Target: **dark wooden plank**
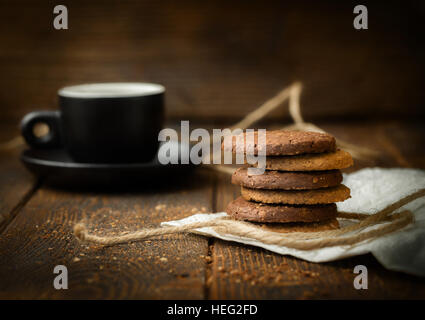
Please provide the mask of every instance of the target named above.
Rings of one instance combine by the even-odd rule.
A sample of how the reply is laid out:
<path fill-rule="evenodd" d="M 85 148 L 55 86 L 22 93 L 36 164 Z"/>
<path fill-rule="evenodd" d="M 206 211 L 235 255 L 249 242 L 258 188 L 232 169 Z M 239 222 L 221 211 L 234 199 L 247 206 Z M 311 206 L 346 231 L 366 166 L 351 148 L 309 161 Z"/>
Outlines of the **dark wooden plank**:
<path fill-rule="evenodd" d="M 389 149 L 400 166 L 420 168 L 425 169 L 425 152 L 423 151 L 425 143 L 425 128 L 422 122 L 403 122 L 393 121 L 384 126 L 381 127 L 381 140 L 387 147 Z"/>
<path fill-rule="evenodd" d="M 346 298 L 350 299 L 425 298 L 425 280 L 419 278 L 400 273 L 389 271 L 383 268 L 372 255 L 351 258 L 340 261 L 321 264 L 310 263 L 299 259 L 275 254 L 262 249 L 218 240 L 214 240 L 210 245 L 212 261 L 209 272 L 210 276 L 208 283 L 208 297 L 214 299 L 335 299 Z M 356 161 L 356 165 L 351 171 L 367 166 L 401 166 L 400 159 L 405 158 L 410 162 L 410 158 L 397 148 L 404 138 L 413 143 L 419 141 L 418 133 L 422 129 L 410 127 L 414 134 L 405 129 L 398 140 L 385 136 L 394 125 L 358 123 L 347 123 L 345 124 L 323 124 L 323 128 L 340 138 L 350 142 L 372 147 L 381 152 L 381 157 L 373 161 Z M 218 178 L 216 200 L 216 211 L 223 211 L 228 203 L 240 194 L 239 188 L 230 184 L 230 177 L 223 175 Z M 360 264 L 368 266 L 369 282 L 369 290 L 355 290 L 353 286 L 354 277 L 353 268 Z M 423 150 L 418 148 L 423 145 L 411 146 L 410 148 L 423 156 Z M 392 143 L 391 147 L 382 142 L 382 134 Z M 408 138 L 416 135 L 416 141 Z M 394 158 L 394 147 L 398 155 Z M 401 131 L 402 125 L 396 126 Z"/>
<path fill-rule="evenodd" d="M 407 122 L 394 120 L 354 122 L 334 123 L 326 123 L 322 127 L 329 132 L 337 137 L 353 143 L 357 143 L 361 145 L 378 151 L 380 154 L 378 158 L 371 161 L 360 160 L 356 160 L 354 167 L 348 171 L 354 171 L 360 168 L 369 166 L 392 167 L 408 167 L 425 168 L 425 153 L 422 147 L 425 142 L 425 130 L 422 122 L 413 121 Z"/>
<path fill-rule="evenodd" d="M 68 4 L 69 14 L 69 30 L 55 30 L 52 25 L 54 1 L 4 0 L 0 3 L 0 66 L 2 71 L 0 99 L 2 103 L 1 117 L 17 120 L 26 113 L 35 109 L 56 108 L 56 90 L 61 86 L 78 83 L 106 81 L 146 81 L 159 82 L 167 86 L 167 115 L 177 118 L 240 118 L 295 80 L 304 81 L 305 89 L 302 99 L 305 115 L 309 117 L 328 117 L 337 116 L 349 119 L 353 116 L 423 115 L 425 63 L 423 57 L 424 42 L 419 40 L 423 33 L 423 11 L 420 4 L 398 1 L 363 1 L 374 14 L 368 30 L 358 31 L 352 27 L 354 3 L 338 1 L 269 1 L 266 6 L 260 1 L 217 1 L 213 3 L 190 0 L 176 2 L 171 0 L 151 1 L 93 1 L 75 0 Z"/>
<path fill-rule="evenodd" d="M 0 298 L 60 298 L 95 299 L 104 298 L 127 299 L 137 298 L 162 299 L 170 298 L 179 299 L 202 299 L 204 295 L 205 271 L 205 256 L 208 252 L 207 239 L 200 236 L 183 234 L 163 237 L 145 241 L 108 247 L 79 243 L 72 234 L 73 225 L 82 218 L 87 219 L 91 230 L 101 234 L 136 230 L 140 228 L 157 226 L 159 222 L 179 218 L 201 211 L 211 211 L 212 189 L 205 177 L 194 176 L 190 178 L 191 183 L 182 186 L 174 187 L 167 185 L 160 189 L 148 187 L 143 190 L 117 193 L 84 193 L 55 190 L 44 187 L 37 191 L 6 230 L 0 239 Z M 69 290 L 54 290 L 53 285 L 53 268 L 60 264 L 67 266 L 69 275 Z"/>
<path fill-rule="evenodd" d="M 21 151 L 22 147 L 10 148 L 12 149 L 6 148 L 6 144 L 9 146 L 8 142 L 15 139 L 19 134 L 16 126 L 6 124 L 0 125 L 0 234 L 13 219 L 19 210 L 31 196 L 34 190 L 36 183 L 35 179 L 28 173 L 19 160 L 19 154 Z"/>

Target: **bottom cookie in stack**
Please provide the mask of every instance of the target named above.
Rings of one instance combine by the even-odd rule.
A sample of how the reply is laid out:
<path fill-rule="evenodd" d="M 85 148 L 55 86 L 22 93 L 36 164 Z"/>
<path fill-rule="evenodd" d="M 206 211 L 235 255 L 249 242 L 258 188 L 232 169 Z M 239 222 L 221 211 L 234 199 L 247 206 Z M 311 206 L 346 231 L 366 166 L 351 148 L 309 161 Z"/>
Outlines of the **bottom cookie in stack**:
<path fill-rule="evenodd" d="M 227 213 L 236 219 L 250 221 L 266 223 L 308 222 L 316 222 L 335 218 L 337 214 L 337 209 L 335 204 L 313 205 L 294 205 L 272 204 L 267 204 L 249 201 L 246 200 L 242 197 L 240 197 L 230 203 L 226 209 Z"/>
<path fill-rule="evenodd" d="M 254 223 L 264 230 L 275 232 L 285 233 L 296 232 L 316 232 L 323 231 L 334 230 L 339 228 L 339 223 L 336 217 L 322 221 L 316 222 L 302 222 L 280 223 Z"/>

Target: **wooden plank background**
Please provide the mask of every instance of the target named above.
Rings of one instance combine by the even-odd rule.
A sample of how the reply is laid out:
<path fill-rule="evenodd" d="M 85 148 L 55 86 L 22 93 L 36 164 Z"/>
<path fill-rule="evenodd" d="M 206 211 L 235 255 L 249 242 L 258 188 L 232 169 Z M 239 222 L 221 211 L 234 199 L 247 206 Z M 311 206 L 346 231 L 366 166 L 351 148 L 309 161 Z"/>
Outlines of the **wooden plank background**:
<path fill-rule="evenodd" d="M 0 234 L 13 219 L 30 198 L 38 186 L 37 180 L 28 173 L 19 162 L 18 159 L 20 148 L 6 151 L 4 150 L 0 150 Z M 4 125 L 0 127 L 0 142 L 9 141 L 20 134 L 19 133 L 14 125 Z"/>
<path fill-rule="evenodd" d="M 61 3 L 67 5 L 69 12 L 69 30 L 56 31 L 52 28 L 53 8 L 58 1 L 0 0 L 0 7 L 0 109 L 0 119 L 15 123 L 26 113 L 35 109 L 53 109 L 57 107 L 55 90 L 65 85 L 88 82 L 111 81 L 146 81 L 162 83 L 167 87 L 167 114 L 169 118 L 206 120 L 210 123 L 225 120 L 236 120 L 297 79 L 306 84 L 302 102 L 307 119 L 341 117 L 346 119 L 370 117 L 423 116 L 425 64 L 423 33 L 424 6 L 422 1 L 362 1 L 369 8 L 369 30 L 357 31 L 352 26 L 355 1 L 228 1 L 220 0 L 211 2 L 190 0 L 176 1 L 167 0 L 151 1 L 120 0 L 92 1 L 75 0 Z"/>
<path fill-rule="evenodd" d="M 139 242 L 108 247 L 78 243 L 72 233 L 73 224 L 83 218 L 87 219 L 92 231 L 100 233 L 123 232 L 158 225 L 161 221 L 178 219 L 196 212 L 215 212 L 224 210 L 228 202 L 239 195 L 239 188 L 230 184 L 230 176 L 212 175 L 199 171 L 184 183 L 175 187 L 165 185 L 160 189 L 105 192 L 86 192 L 55 190 L 41 183 L 32 188 L 32 180 L 17 160 L 19 150 L 0 154 L 1 162 L 5 169 L 13 168 L 10 173 L 0 169 L 0 194 L 2 213 L 12 218 L 3 223 L 0 233 L 0 298 L 76 298 L 83 299 L 122 298 L 228 299 L 339 299 L 343 298 L 378 299 L 421 299 L 425 298 L 425 279 L 386 270 L 370 255 L 361 256 L 330 263 L 316 264 L 287 256 L 282 256 L 257 248 L 205 237 L 185 234 L 161 237 Z M 425 168 L 425 155 L 422 147 L 425 142 L 424 126 L 391 122 L 374 123 L 319 123 L 322 127 L 336 136 L 381 151 L 379 159 L 372 161 L 357 161 L 352 171 L 367 166 Z M 54 278 L 53 267 L 59 264 L 67 265 L 69 273 L 69 290 L 54 290 L 52 283 Z M 357 291 L 353 287 L 353 267 L 359 264 L 368 266 L 369 289 Z"/>

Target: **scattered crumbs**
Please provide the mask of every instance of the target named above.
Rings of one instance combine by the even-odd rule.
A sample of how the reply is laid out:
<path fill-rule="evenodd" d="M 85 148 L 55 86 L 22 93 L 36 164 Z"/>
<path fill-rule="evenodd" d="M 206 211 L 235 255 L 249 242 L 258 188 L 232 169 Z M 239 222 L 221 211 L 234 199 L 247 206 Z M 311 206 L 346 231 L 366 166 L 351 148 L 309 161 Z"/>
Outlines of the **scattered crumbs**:
<path fill-rule="evenodd" d="M 317 272 L 314 272 L 306 270 L 300 272 L 307 277 L 309 277 L 316 278 L 320 276 L 321 275 Z"/>
<path fill-rule="evenodd" d="M 211 286 L 213 281 L 213 277 L 211 276 L 209 276 L 206 282 L 207 287 L 208 286 Z"/>
<path fill-rule="evenodd" d="M 255 273 L 251 274 L 247 273 L 243 273 L 242 275 L 242 279 L 245 281 L 251 281 L 249 280 L 255 281 L 253 280 L 256 276 L 256 274 Z"/>
<path fill-rule="evenodd" d="M 273 267 L 272 267 L 274 271 L 279 272 L 287 272 L 288 270 L 287 266 L 286 268 L 285 266 L 289 265 L 286 263 L 282 263 L 279 265 L 273 265 Z"/>
<path fill-rule="evenodd" d="M 166 209 L 167 206 L 164 204 L 159 204 L 155 206 L 155 210 L 158 211 Z"/>
<path fill-rule="evenodd" d="M 176 274 L 174 275 L 178 278 L 186 278 L 190 276 L 190 274 L 188 273 L 184 273 L 180 274 Z"/>
<path fill-rule="evenodd" d="M 79 262 L 81 259 L 77 257 L 76 256 L 73 260 L 73 262 Z"/>
<path fill-rule="evenodd" d="M 239 270 L 235 269 L 234 269 L 230 271 L 230 275 L 236 276 L 234 275 L 240 275 L 241 273 Z"/>

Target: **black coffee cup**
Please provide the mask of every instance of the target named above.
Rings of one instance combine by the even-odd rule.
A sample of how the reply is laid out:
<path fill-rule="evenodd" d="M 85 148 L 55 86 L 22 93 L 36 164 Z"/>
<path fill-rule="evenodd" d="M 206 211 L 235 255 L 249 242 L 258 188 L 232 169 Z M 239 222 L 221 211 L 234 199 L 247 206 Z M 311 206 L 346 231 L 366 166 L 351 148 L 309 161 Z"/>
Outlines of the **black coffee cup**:
<path fill-rule="evenodd" d="M 164 114 L 164 98 L 165 88 L 159 84 L 141 83 L 99 83 L 65 87 L 58 91 L 60 111 L 36 111 L 28 114 L 21 120 L 21 132 L 27 143 L 34 148 L 65 148 L 73 159 L 78 162 L 99 163 L 114 163 L 145 162 L 153 160 L 159 147 L 158 134 L 162 127 Z M 40 138 L 34 134 L 34 125 L 44 122 L 49 128 L 49 132 Z"/>

